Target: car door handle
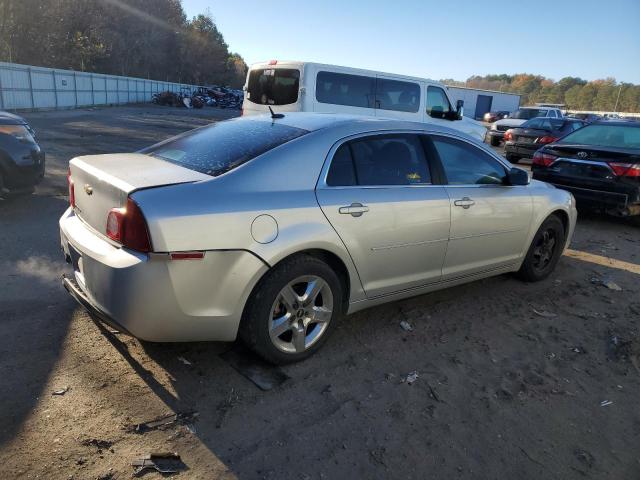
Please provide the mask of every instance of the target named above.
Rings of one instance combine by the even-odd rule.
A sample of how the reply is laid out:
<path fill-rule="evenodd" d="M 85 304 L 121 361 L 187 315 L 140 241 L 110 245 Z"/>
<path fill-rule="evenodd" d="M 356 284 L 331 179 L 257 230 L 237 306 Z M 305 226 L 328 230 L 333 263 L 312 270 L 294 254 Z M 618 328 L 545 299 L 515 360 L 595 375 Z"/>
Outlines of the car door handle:
<path fill-rule="evenodd" d="M 475 201 L 474 201 L 468 197 L 464 197 L 460 200 L 456 200 L 454 201 L 454 205 L 467 209 L 474 205 L 475 205 Z"/>
<path fill-rule="evenodd" d="M 349 206 L 344 206 L 339 208 L 339 214 L 349 214 L 354 217 L 358 217 L 365 213 L 369 211 L 369 207 L 360 203 L 353 203 Z"/>

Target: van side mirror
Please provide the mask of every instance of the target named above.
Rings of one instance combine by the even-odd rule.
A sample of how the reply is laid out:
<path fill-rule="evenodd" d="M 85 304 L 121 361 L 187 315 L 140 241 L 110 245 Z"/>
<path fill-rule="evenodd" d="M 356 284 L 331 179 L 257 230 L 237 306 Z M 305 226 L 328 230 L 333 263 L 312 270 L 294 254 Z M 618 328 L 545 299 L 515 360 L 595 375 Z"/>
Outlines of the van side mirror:
<path fill-rule="evenodd" d="M 463 116 L 464 110 L 464 101 L 460 99 L 456 101 L 456 116 L 458 120 L 461 120 Z"/>
<path fill-rule="evenodd" d="M 521 186 L 528 185 L 530 182 L 528 172 L 522 169 L 516 167 L 512 167 L 508 172 L 505 180 L 507 185 L 516 186 Z"/>

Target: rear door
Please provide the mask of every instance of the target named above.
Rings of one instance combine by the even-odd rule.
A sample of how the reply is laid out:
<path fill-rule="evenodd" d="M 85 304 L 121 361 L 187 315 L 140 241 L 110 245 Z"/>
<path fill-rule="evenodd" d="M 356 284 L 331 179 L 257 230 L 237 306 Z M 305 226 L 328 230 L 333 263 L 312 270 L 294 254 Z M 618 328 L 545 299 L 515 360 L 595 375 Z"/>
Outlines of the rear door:
<path fill-rule="evenodd" d="M 368 298 L 374 297 L 439 281 L 448 240 L 450 221 L 450 202 L 444 186 L 433 184 L 431 166 L 425 156 L 420 137 L 411 133 L 359 136 L 336 147 L 330 153 L 331 162 L 326 166 L 317 189 L 317 199 L 324 213 L 344 243 L 356 266 Z"/>
<path fill-rule="evenodd" d="M 244 114 L 254 114 L 269 113 L 269 106 L 276 112 L 297 111 L 301 110 L 301 102 L 300 87 L 303 81 L 301 65 L 296 64 L 271 65 L 255 66 L 248 72 L 245 96 L 243 106 Z"/>
<path fill-rule="evenodd" d="M 405 80 L 400 80 L 382 75 L 378 75 L 376 79 L 375 110 L 377 116 L 388 118 L 395 118 L 414 121 L 422 121 L 422 114 L 420 106 L 424 84 L 417 82 Z"/>
<path fill-rule="evenodd" d="M 502 184 L 507 172 L 506 167 L 482 149 L 467 141 L 454 137 L 432 135 L 430 138 L 437 152 L 445 174 L 447 183 L 446 189 L 451 202 L 451 225 L 450 238 L 443 269 L 443 281 L 495 269 L 515 263 L 524 254 L 532 217 L 532 200 L 527 186 L 509 186 Z"/>

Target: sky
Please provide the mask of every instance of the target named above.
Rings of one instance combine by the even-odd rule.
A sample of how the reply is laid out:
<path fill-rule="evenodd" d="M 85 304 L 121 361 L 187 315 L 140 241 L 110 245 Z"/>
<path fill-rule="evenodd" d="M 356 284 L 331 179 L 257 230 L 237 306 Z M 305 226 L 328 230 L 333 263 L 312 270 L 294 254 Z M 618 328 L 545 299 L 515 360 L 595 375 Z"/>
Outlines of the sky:
<path fill-rule="evenodd" d="M 248 64 L 272 59 L 313 61 L 429 78 L 465 80 L 472 75 L 495 73 L 534 73 L 556 80 L 566 76 L 576 76 L 589 80 L 614 77 L 619 81 L 640 84 L 640 0 L 537 0 L 533 1 L 431 0 L 240 0 L 181 0 L 188 17 L 209 10 L 231 51 L 241 54 Z"/>

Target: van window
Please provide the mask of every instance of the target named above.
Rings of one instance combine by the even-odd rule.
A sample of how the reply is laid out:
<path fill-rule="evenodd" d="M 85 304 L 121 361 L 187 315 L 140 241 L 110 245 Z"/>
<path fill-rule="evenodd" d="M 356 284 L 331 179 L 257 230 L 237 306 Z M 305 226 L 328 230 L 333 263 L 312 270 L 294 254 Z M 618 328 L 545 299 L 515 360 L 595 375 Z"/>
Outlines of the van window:
<path fill-rule="evenodd" d="M 295 103 L 298 99 L 300 71 L 296 69 L 276 68 L 250 70 L 247 88 L 247 99 L 253 103 L 264 105 L 286 105 Z"/>
<path fill-rule="evenodd" d="M 378 78 L 376 86 L 376 107 L 380 109 L 407 112 L 418 112 L 420 99 L 420 86 L 416 83 Z"/>
<path fill-rule="evenodd" d="M 316 86 L 316 101 L 323 103 L 368 108 L 373 108 L 373 104 L 375 87 L 375 78 L 364 76 L 322 71 L 317 73 Z"/>
<path fill-rule="evenodd" d="M 426 111 L 428 115 L 433 116 L 437 118 L 441 118 L 443 114 L 448 114 L 452 109 L 446 94 L 442 88 L 433 86 L 428 86 L 427 91 L 427 106 Z"/>

